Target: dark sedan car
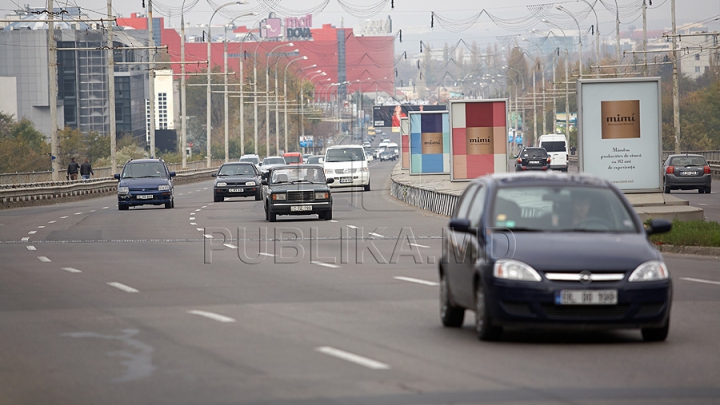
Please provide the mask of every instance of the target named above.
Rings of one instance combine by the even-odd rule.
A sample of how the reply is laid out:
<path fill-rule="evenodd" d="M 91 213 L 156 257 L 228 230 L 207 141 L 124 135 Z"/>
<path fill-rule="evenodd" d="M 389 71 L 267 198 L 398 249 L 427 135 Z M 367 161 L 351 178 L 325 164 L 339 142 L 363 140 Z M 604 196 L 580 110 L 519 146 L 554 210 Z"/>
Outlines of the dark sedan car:
<path fill-rule="evenodd" d="M 712 176 L 710 168 L 703 155 L 689 154 L 678 154 L 669 156 L 664 163 L 663 167 L 664 179 L 664 192 L 667 193 L 674 189 L 679 190 L 697 189 L 699 193 L 711 193 Z"/>
<path fill-rule="evenodd" d="M 148 205 L 163 205 L 169 209 L 174 208 L 174 190 L 172 178 L 176 176 L 175 172 L 169 171 L 163 160 L 159 159 L 137 159 L 126 162 L 121 173 L 113 175 L 115 179 L 119 180 L 118 187 L 118 210 L 128 210 L 131 206 Z"/>
<path fill-rule="evenodd" d="M 668 336 L 672 291 L 671 280 L 662 256 L 647 238 L 649 234 L 669 231 L 672 225 L 666 220 L 652 220 L 647 230 L 620 190 L 606 180 L 586 175 L 536 173 L 498 174 L 479 178 L 470 183 L 457 205 L 443 244 L 443 256 L 439 266 L 441 320 L 446 327 L 461 327 L 466 309 L 476 312 L 476 329 L 480 339 L 491 340 L 500 337 L 504 327 L 517 326 L 597 329 L 640 328 L 645 341 L 662 341 Z"/>
<path fill-rule="evenodd" d="M 386 149 L 379 153 L 379 159 L 382 163 L 382 161 L 390 160 L 395 161 L 397 157 L 393 151 L 389 149 Z"/>
<path fill-rule="evenodd" d="M 544 148 L 536 147 L 529 147 L 521 150 L 516 159 L 515 169 L 516 171 L 537 170 L 548 170 L 550 165 L 551 160 L 547 152 Z"/>
<path fill-rule="evenodd" d="M 262 199 L 262 190 L 260 172 L 254 164 L 249 162 L 235 162 L 231 163 L 226 163 L 221 166 L 217 173 L 211 175 L 216 178 L 213 189 L 214 202 L 222 202 L 227 197 L 253 197 L 258 201 Z"/>
<path fill-rule="evenodd" d="M 334 179 L 326 179 L 322 165 L 299 164 L 301 165 L 288 165 L 276 166 L 269 170 L 267 174 L 263 179 L 263 185 L 267 185 L 264 204 L 266 219 L 271 222 L 275 222 L 278 215 L 304 215 L 317 214 L 320 219 L 331 220 L 333 202 L 330 190 L 326 184 L 332 183 Z"/>

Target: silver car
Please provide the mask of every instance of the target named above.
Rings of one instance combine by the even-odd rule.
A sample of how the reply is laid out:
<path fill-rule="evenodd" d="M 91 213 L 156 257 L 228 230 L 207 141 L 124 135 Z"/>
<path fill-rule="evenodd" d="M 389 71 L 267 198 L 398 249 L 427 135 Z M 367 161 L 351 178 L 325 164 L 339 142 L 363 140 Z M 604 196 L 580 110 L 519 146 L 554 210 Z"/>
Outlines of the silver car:
<path fill-rule="evenodd" d="M 697 189 L 699 193 L 711 193 L 711 188 L 712 180 L 710 167 L 702 155 L 692 154 L 677 154 L 668 156 L 663 166 L 664 182 L 664 193 L 670 193 L 671 190 L 688 190 Z"/>

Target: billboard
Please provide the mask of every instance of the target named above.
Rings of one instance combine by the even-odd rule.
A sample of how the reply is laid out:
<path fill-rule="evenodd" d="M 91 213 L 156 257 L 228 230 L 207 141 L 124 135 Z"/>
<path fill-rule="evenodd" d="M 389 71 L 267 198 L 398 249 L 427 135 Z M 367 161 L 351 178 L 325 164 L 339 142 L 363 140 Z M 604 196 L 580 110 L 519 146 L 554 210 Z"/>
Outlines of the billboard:
<path fill-rule="evenodd" d="M 410 139 L 409 141 L 410 127 L 409 120 L 406 116 L 400 119 L 401 139 L 400 152 L 401 150 L 401 169 L 410 169 L 410 158 L 409 154 L 410 150 Z"/>
<path fill-rule="evenodd" d="M 635 192 L 660 192 L 662 184 L 661 161 L 662 136 L 661 131 L 661 92 L 660 77 L 647 77 L 645 78 L 587 79 L 578 81 L 578 159 L 580 170 L 607 179 L 624 191 Z"/>
<path fill-rule="evenodd" d="M 472 100 L 450 101 L 451 133 L 451 181 L 468 180 L 491 173 L 507 172 L 507 150 L 508 138 L 507 115 L 507 103 L 505 99 L 496 99 L 494 100 Z"/>
<path fill-rule="evenodd" d="M 380 106 L 373 106 L 373 126 L 377 128 L 393 128 L 393 132 L 400 132 L 400 118 L 404 117 L 408 117 L 408 112 L 413 111 L 447 111 L 447 107 L 444 105 L 382 105 Z"/>
<path fill-rule="evenodd" d="M 450 165 L 450 146 L 449 113 L 445 111 L 410 111 L 408 119 L 409 123 L 409 160 L 410 174 L 448 174 Z"/>

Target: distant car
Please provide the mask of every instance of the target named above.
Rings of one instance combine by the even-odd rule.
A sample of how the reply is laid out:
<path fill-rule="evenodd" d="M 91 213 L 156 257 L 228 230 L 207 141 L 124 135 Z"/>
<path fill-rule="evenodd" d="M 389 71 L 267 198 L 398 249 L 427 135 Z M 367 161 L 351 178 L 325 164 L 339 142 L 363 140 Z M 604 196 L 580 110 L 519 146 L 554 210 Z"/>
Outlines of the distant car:
<path fill-rule="evenodd" d="M 249 162 L 234 162 L 222 164 L 217 173 L 211 175 L 216 178 L 213 188 L 213 196 L 214 202 L 222 202 L 227 197 L 253 197 L 258 201 L 262 199 L 262 190 L 260 173 L 256 166 Z"/>
<path fill-rule="evenodd" d="M 326 177 L 336 179 L 331 185 L 333 187 L 363 187 L 365 191 L 371 191 L 370 181 L 371 177 L 367 160 L 364 150 L 361 145 L 338 145 L 327 148 L 325 157 L 324 166 Z"/>
<path fill-rule="evenodd" d="M 173 178 L 177 173 L 169 171 L 163 160 L 159 159 L 138 159 L 126 162 L 121 173 L 113 176 L 119 181 L 117 189 L 119 210 L 128 210 L 131 206 L 148 205 L 165 205 L 165 208 L 170 209 L 174 207 L 174 195 Z"/>
<path fill-rule="evenodd" d="M 558 170 L 566 172 L 568 171 L 568 146 L 566 137 L 564 135 L 556 134 L 548 134 L 538 136 L 538 146 L 546 150 L 551 160 L 550 165 L 550 169 L 554 170 Z"/>
<path fill-rule="evenodd" d="M 672 224 L 664 219 L 651 220 L 646 228 L 622 192 L 608 180 L 582 174 L 572 175 L 534 172 L 497 174 L 480 177 L 469 184 L 457 204 L 444 236 L 442 258 L 439 264 L 441 321 L 445 327 L 461 327 L 466 309 L 476 312 L 475 330 L 481 340 L 499 339 L 505 327 L 600 329 L 640 328 L 645 341 L 661 341 L 666 339 L 669 329 L 672 292 L 672 282 L 662 256 L 648 239 L 648 235 L 670 231 Z"/>
<path fill-rule="evenodd" d="M 309 155 L 305 161 L 305 163 L 310 164 L 323 164 L 324 162 L 324 155 Z"/>
<path fill-rule="evenodd" d="M 261 164 L 260 168 L 262 173 L 269 171 L 273 167 L 279 165 L 286 165 L 285 159 L 281 156 L 269 156 L 264 158 Z"/>
<path fill-rule="evenodd" d="M 287 152 L 283 154 L 283 158 L 284 158 L 286 164 L 302 164 L 304 160 L 303 155 L 299 152 Z"/>
<path fill-rule="evenodd" d="M 399 157 L 400 153 L 399 150 L 399 146 L 397 143 L 391 142 L 387 144 L 386 149 L 390 150 L 394 153 L 396 157 Z"/>
<path fill-rule="evenodd" d="M 371 142 L 367 141 L 363 143 L 363 147 L 365 148 L 369 148 L 373 146 L 372 145 Z"/>
<path fill-rule="evenodd" d="M 540 170 L 549 170 L 551 159 L 545 149 L 537 147 L 530 147 L 528 148 L 524 148 L 517 156 L 515 164 L 515 171 Z"/>
<path fill-rule="evenodd" d="M 267 177 L 262 181 L 266 188 L 264 206 L 267 221 L 275 222 L 278 215 L 306 215 L 317 214 L 319 219 L 332 220 L 332 207 L 333 203 L 331 193 L 328 184 L 333 182 L 332 178 L 326 179 L 322 165 L 299 164 L 301 165 L 285 165 L 275 166 L 269 170 Z"/>
<path fill-rule="evenodd" d="M 250 162 L 256 165 L 257 166 L 259 166 L 261 161 L 259 156 L 256 154 L 245 154 L 240 157 L 239 161 L 242 162 Z"/>
<path fill-rule="evenodd" d="M 380 161 L 392 160 L 392 161 L 396 160 L 397 157 L 393 151 L 389 149 L 385 149 L 380 153 L 379 158 Z"/>
<path fill-rule="evenodd" d="M 703 155 L 691 154 L 675 154 L 668 157 L 664 163 L 663 167 L 664 181 L 664 193 L 670 193 L 672 189 L 679 190 L 697 189 L 699 193 L 711 193 L 712 176 L 710 168 Z"/>

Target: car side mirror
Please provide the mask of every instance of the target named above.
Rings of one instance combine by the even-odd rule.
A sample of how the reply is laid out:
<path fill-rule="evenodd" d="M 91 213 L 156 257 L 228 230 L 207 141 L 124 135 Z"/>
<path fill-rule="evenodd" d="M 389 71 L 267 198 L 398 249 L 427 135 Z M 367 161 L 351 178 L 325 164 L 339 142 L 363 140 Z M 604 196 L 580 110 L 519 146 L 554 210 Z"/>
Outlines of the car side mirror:
<path fill-rule="evenodd" d="M 115 174 L 113 175 L 114 179 L 119 180 L 120 180 L 120 174 Z"/>
<path fill-rule="evenodd" d="M 268 185 L 268 182 L 266 178 L 263 178 L 261 181 L 261 185 Z"/>
<path fill-rule="evenodd" d="M 217 177 L 218 174 L 217 173 L 213 173 L 212 172 L 211 177 Z"/>
<path fill-rule="evenodd" d="M 672 222 L 662 219 L 655 219 L 650 221 L 649 226 L 646 230 L 646 234 L 649 235 L 656 234 L 665 233 L 670 231 L 672 227 Z"/>
<path fill-rule="evenodd" d="M 173 172 L 169 172 L 170 177 L 176 177 L 176 172 L 172 171 Z"/>
<path fill-rule="evenodd" d="M 468 233 L 473 233 L 474 231 L 469 220 L 460 218 L 452 218 L 449 222 L 449 228 L 457 232 Z"/>
<path fill-rule="evenodd" d="M 327 185 L 328 184 L 334 183 L 334 178 L 327 178 L 326 181 Z"/>

